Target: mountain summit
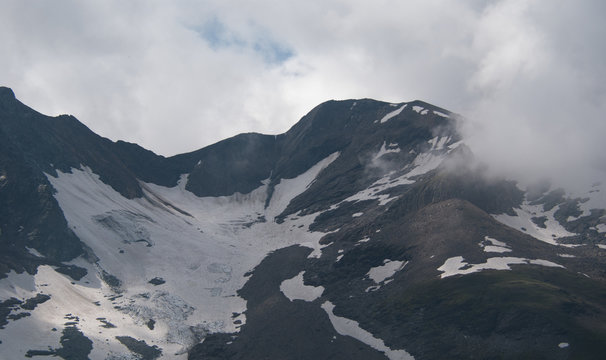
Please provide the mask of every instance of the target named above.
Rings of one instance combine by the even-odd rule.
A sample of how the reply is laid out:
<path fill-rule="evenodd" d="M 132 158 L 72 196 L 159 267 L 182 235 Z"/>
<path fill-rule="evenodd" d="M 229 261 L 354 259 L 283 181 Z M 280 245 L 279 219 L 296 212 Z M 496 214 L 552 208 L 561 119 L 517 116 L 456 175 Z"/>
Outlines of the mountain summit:
<path fill-rule="evenodd" d="M 606 210 L 592 207 L 589 199 L 604 188 L 596 182 L 584 198 L 574 198 L 544 182 L 523 189 L 511 179 L 493 178 L 475 158 L 457 131 L 458 115 L 419 100 L 394 104 L 367 99 L 324 102 L 313 109 L 288 131 L 281 135 L 241 134 L 196 151 L 165 158 L 132 143 L 101 138 L 72 116 L 47 117 L 20 103 L 9 88 L 0 88 L 0 359 L 55 355 L 65 359 L 420 359 L 467 358 L 600 359 L 606 351 Z"/>

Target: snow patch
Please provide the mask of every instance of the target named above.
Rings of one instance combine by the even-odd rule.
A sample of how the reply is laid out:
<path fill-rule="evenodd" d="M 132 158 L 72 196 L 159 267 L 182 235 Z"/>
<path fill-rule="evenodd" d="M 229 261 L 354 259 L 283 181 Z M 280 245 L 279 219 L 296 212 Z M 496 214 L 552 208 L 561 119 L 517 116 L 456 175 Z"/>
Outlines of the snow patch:
<path fill-rule="evenodd" d="M 561 343 L 560 344 L 559 342 L 558 347 L 562 349 L 569 347 L 569 343 L 563 342 Z"/>
<path fill-rule="evenodd" d="M 387 114 L 382 118 L 381 118 L 379 122 L 382 124 L 395 117 L 398 115 L 406 108 L 407 104 L 404 104 L 404 105 L 397 109 Z"/>
<path fill-rule="evenodd" d="M 340 334 L 344 336 L 349 336 L 362 342 L 379 351 L 383 352 L 391 360 L 410 360 L 415 358 L 404 350 L 393 350 L 385 345 L 386 344 L 382 340 L 375 337 L 369 332 L 361 328 L 358 322 L 347 318 L 336 316 L 333 311 L 336 306 L 327 300 L 321 306 L 326 312 L 335 330 Z"/>
<path fill-rule="evenodd" d="M 497 240 L 488 236 L 485 236 L 484 241 L 480 242 L 479 245 L 483 248 L 484 252 L 494 252 L 499 253 L 510 252 L 512 251 L 506 243 Z"/>
<path fill-rule="evenodd" d="M 484 252 L 489 252 L 502 253 L 509 252 L 513 251 L 511 249 L 497 246 L 485 246 L 484 248 Z"/>
<path fill-rule="evenodd" d="M 339 152 L 335 152 L 312 167 L 304 173 L 293 179 L 282 179 L 279 184 L 275 186 L 274 193 L 272 196 L 270 204 L 268 207 L 267 212 L 271 219 L 273 219 L 284 211 L 292 199 L 304 191 L 309 187 L 320 172 L 327 167 L 338 158 L 340 154 Z"/>
<path fill-rule="evenodd" d="M 564 266 L 557 264 L 547 260 L 537 259 L 532 259 L 534 260 L 529 260 L 527 261 L 531 264 L 540 265 L 548 267 L 554 267 L 565 268 Z"/>
<path fill-rule="evenodd" d="M 43 255 L 35 249 L 33 248 L 26 247 L 26 250 L 31 254 L 37 257 L 39 257 L 43 258 L 45 256 Z"/>
<path fill-rule="evenodd" d="M 395 273 L 403 269 L 408 262 L 398 261 L 393 261 L 386 258 L 383 265 L 376 267 L 371 268 L 366 275 L 371 279 L 377 284 L 379 284 L 392 277 L 396 274 Z"/>
<path fill-rule="evenodd" d="M 465 143 L 461 140 L 459 141 L 458 141 L 447 146 L 449 150 L 453 150 L 457 148 L 461 145 Z"/>
<path fill-rule="evenodd" d="M 427 141 L 431 146 L 431 151 L 439 150 L 443 150 L 445 146 L 445 144 L 449 142 L 452 138 L 449 136 L 437 136 Z"/>
<path fill-rule="evenodd" d="M 382 157 L 384 155 L 390 153 L 398 153 L 402 150 L 398 147 L 398 144 L 394 144 L 390 143 L 387 147 L 385 142 L 384 141 L 378 153 L 373 157 L 373 161 L 375 161 Z"/>
<path fill-rule="evenodd" d="M 460 274 L 464 275 L 489 269 L 500 270 L 512 270 L 508 265 L 521 264 L 529 264 L 540 265 L 550 267 L 555 267 L 564 268 L 564 266 L 545 260 L 535 259 L 529 260 L 529 259 L 513 257 L 498 257 L 488 258 L 486 262 L 481 264 L 467 264 L 462 256 L 456 256 L 446 260 L 444 264 L 437 269 L 439 271 L 443 273 L 439 277 L 444 278 Z"/>
<path fill-rule="evenodd" d="M 585 244 L 558 244 L 559 246 L 567 248 L 575 248 L 585 246 Z"/>
<path fill-rule="evenodd" d="M 421 112 L 425 109 L 424 108 L 420 106 L 414 105 L 412 108 L 412 110 L 417 112 L 418 113 L 423 113 Z"/>
<path fill-rule="evenodd" d="M 364 213 L 362 212 L 358 212 L 353 214 L 352 215 L 353 219 L 354 218 L 362 216 Z"/>
<path fill-rule="evenodd" d="M 304 270 L 296 276 L 290 279 L 285 280 L 281 283 L 280 288 L 281 292 L 291 301 L 298 300 L 303 300 L 308 302 L 312 302 L 321 296 L 325 289 L 321 286 L 317 287 L 305 285 L 303 275 L 304 277 Z"/>
<path fill-rule="evenodd" d="M 544 211 L 543 205 L 531 205 L 524 201 L 520 208 L 513 209 L 517 215 L 513 216 L 507 214 L 491 215 L 498 221 L 510 227 L 523 232 L 541 241 L 554 245 L 558 245 L 557 239 L 577 235 L 568 231 L 554 218 L 554 214 L 560 207 L 556 206 L 549 211 Z M 543 215 L 546 219 L 545 224 L 545 228 L 540 227 L 532 221 L 532 217 L 542 217 Z"/>
<path fill-rule="evenodd" d="M 587 201 L 583 201 L 579 206 L 582 213 L 579 217 L 582 217 L 590 215 L 592 209 L 606 209 L 606 182 L 600 181 L 591 185 L 588 190 L 582 193 L 571 194 L 571 197 L 575 198 L 577 197 L 587 199 Z"/>
<path fill-rule="evenodd" d="M 436 115 L 447 118 L 451 117 L 450 116 L 442 112 L 433 110 L 432 112 Z"/>

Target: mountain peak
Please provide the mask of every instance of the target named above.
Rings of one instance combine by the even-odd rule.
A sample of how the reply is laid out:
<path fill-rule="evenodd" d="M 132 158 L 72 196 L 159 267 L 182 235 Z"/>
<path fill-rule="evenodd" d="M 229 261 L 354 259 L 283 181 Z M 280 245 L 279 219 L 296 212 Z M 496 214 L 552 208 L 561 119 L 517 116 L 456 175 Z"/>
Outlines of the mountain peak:
<path fill-rule="evenodd" d="M 15 95 L 12 89 L 7 87 L 1 86 L 0 87 L 0 99 L 8 98 L 11 99 L 15 99 Z"/>
<path fill-rule="evenodd" d="M 14 93 L 13 90 L 7 87 L 0 86 L 0 107 L 8 109 L 9 108 L 13 107 L 17 101 Z"/>

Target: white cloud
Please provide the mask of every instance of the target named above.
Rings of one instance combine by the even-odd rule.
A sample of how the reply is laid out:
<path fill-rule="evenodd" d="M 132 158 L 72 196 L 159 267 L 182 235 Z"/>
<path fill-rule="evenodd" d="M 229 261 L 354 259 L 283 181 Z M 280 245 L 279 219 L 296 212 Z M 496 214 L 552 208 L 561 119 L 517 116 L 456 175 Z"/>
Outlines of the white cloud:
<path fill-rule="evenodd" d="M 437 1 L 348 1 L 340 0 L 297 2 L 251 1 L 86 1 L 25 2 L 16 0 L 2 2 L 0 9 L 2 56 L 0 60 L 0 80 L 27 104 L 47 114 L 71 113 L 103 136 L 135 142 L 164 155 L 194 150 L 239 132 L 252 131 L 267 133 L 283 133 L 316 104 L 331 99 L 369 97 L 393 102 L 421 99 L 463 114 L 474 121 L 467 129 L 475 152 L 504 171 L 556 175 L 572 165 L 580 172 L 606 162 L 600 150 L 606 99 L 604 54 L 606 26 L 600 17 L 606 10 L 602 1 L 522 1 L 518 0 L 451 2 Z"/>
<path fill-rule="evenodd" d="M 496 170 L 527 182 L 543 177 L 550 178 L 556 185 L 570 187 L 580 183 L 584 186 L 605 178 L 606 160 L 601 149 L 602 138 L 606 131 L 606 93 L 602 80 L 606 73 L 606 67 L 597 60 L 606 49 L 598 38 L 606 34 L 606 27 L 598 18 L 604 5 L 585 2 L 574 5 L 564 2 L 531 2 L 509 1 L 487 8 L 480 24 L 481 35 L 474 45 L 478 67 L 468 85 L 473 95 L 463 112 L 472 121 L 465 130 L 474 151 L 484 161 L 491 162 Z"/>

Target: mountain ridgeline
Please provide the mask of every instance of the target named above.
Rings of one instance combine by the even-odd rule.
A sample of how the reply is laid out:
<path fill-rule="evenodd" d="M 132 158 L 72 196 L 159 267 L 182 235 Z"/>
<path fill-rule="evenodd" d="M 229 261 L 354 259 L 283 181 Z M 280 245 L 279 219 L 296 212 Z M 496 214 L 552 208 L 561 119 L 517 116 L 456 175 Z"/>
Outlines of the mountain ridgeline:
<path fill-rule="evenodd" d="M 68 228 L 52 195 L 53 191 L 45 175 L 56 176 L 56 171 L 69 172 L 74 168 L 88 167 L 105 182 L 126 198 L 142 197 L 143 193 L 139 180 L 169 187 L 176 186 L 181 174 L 188 174 L 186 189 L 198 196 L 225 196 L 237 193 L 247 194 L 261 185 L 268 178 L 271 185 L 283 178 L 294 178 L 332 153 L 342 152 L 334 172 L 314 183 L 307 202 L 290 211 L 301 210 L 323 198 L 321 192 L 332 192 L 324 186 L 337 187 L 343 195 L 354 190 L 342 183 L 345 174 L 351 181 L 368 181 L 369 175 L 364 163 L 382 141 L 408 144 L 411 149 L 424 145 L 436 129 L 444 131 L 452 130 L 453 123 L 440 116 L 434 116 L 429 122 L 414 111 L 410 111 L 411 122 L 405 128 L 399 124 L 381 127 L 373 126 L 375 119 L 394 109 L 385 103 L 372 100 L 331 101 L 318 106 L 286 133 L 277 136 L 252 133 L 240 134 L 196 151 L 167 158 L 158 155 L 135 144 L 122 141 L 113 142 L 94 133 L 72 116 L 48 117 L 29 108 L 17 100 L 11 89 L 0 87 L 0 153 L 2 164 L 2 186 L 0 192 L 3 202 L 3 218 L 12 222 L 0 225 L 7 243 L 2 248 L 7 256 L 0 265 L 1 274 L 13 269 L 34 271 L 38 259 L 32 260 L 25 247 L 38 249 L 50 259 L 59 261 L 68 260 L 83 254 L 82 246 Z M 414 102 L 420 105 L 442 110 L 421 102 Z M 21 210 L 23 215 L 14 215 Z"/>
<path fill-rule="evenodd" d="M 597 182 L 583 198 L 574 198 L 544 182 L 523 190 L 514 180 L 489 176 L 486 164 L 478 164 L 457 130 L 458 115 L 421 101 L 393 104 L 369 99 L 329 101 L 315 107 L 289 130 L 280 135 L 241 134 L 189 153 L 163 158 L 135 144 L 101 138 L 72 116 L 47 117 L 20 103 L 9 88 L 0 88 L 0 359 L 55 355 L 67 359 L 469 359 L 600 359 L 606 351 L 606 213 L 592 200 L 606 188 Z"/>

